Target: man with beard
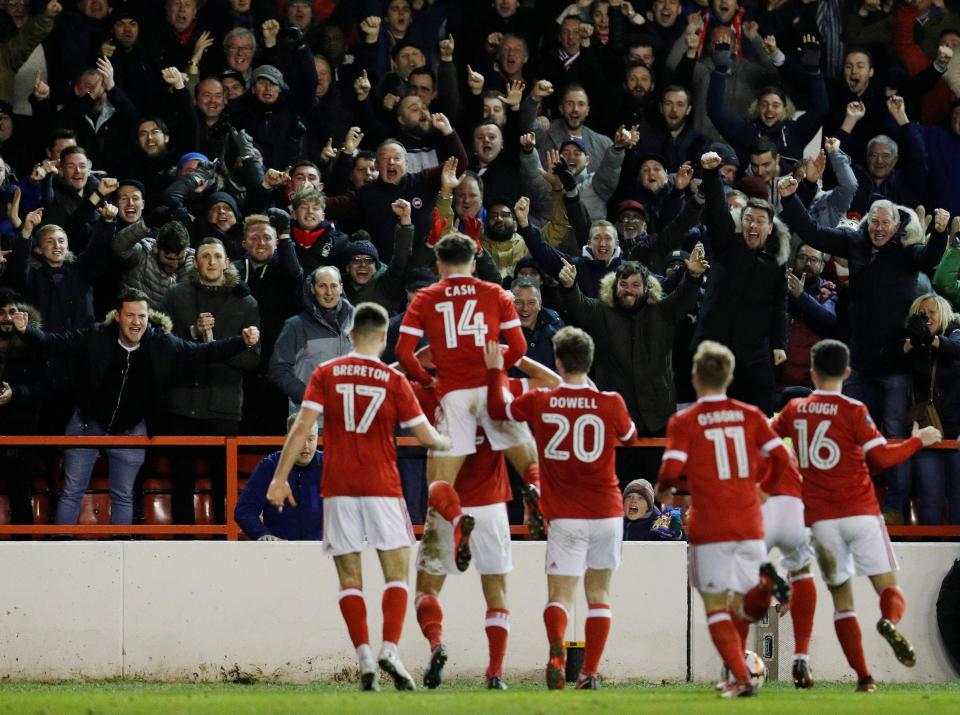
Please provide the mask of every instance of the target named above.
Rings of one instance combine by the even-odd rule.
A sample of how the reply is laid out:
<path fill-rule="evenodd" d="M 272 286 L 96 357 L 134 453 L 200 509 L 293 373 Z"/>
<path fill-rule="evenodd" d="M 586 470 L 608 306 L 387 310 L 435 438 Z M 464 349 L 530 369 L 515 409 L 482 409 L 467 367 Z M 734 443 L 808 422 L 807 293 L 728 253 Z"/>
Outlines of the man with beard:
<path fill-rule="evenodd" d="M 357 305 L 362 302 L 374 302 L 384 307 L 392 317 L 401 311 L 404 298 L 404 283 L 413 243 L 413 226 L 411 222 L 411 207 L 409 202 L 399 198 L 391 207 L 398 219 L 392 257 L 388 265 L 381 264 L 377 249 L 369 240 L 365 240 L 366 233 L 361 231 L 351 237 L 351 241 L 341 250 L 340 254 L 346 279 L 344 286 L 345 295 L 352 304 Z"/>
<path fill-rule="evenodd" d="M 687 264 L 687 272 L 674 292 L 665 297 L 659 282 L 643 264 L 626 260 L 603 278 L 598 297 L 588 297 L 579 289 L 579 267 L 564 260 L 559 276 L 562 300 L 570 321 L 582 327 L 597 343 L 594 377 L 599 389 L 620 392 L 637 429 L 637 437 L 663 436 L 669 416 L 677 410 L 671 364 L 675 327 L 696 304 L 701 277 L 709 266 L 703 258 L 702 247 Z M 622 487 L 641 474 L 657 475 L 660 450 L 620 449 L 617 455 L 617 472 Z"/>
<path fill-rule="evenodd" d="M 589 128 L 585 124 L 590 112 L 590 102 L 586 91 L 581 85 L 569 84 L 563 94 L 559 107 L 560 117 L 552 121 L 548 129 L 544 130 L 536 119 L 536 114 L 541 101 L 552 94 L 554 90 L 552 84 L 544 80 L 539 80 L 534 86 L 527 98 L 521 103 L 521 126 L 525 132 L 534 131 L 536 138 L 542 164 L 549 165 L 547 153 L 550 149 L 560 150 L 564 141 L 572 137 L 577 137 L 584 143 L 586 153 L 589 157 L 589 168 L 593 173 L 599 169 L 606 151 L 613 143 L 612 139 Z"/>
<path fill-rule="evenodd" d="M 493 121 L 486 120 L 477 125 L 473 132 L 473 158 L 468 168 L 482 178 L 485 184 L 496 188 L 497 196 L 504 198 L 512 204 L 521 192 L 521 184 L 519 166 L 518 118 L 515 112 L 511 112 L 503 128 Z"/>
<path fill-rule="evenodd" d="M 109 17 L 110 25 L 110 35 L 106 43 L 101 47 L 101 51 L 110 59 L 114 67 L 115 80 L 135 105 L 143 111 L 158 111 L 162 109 L 161 91 L 163 87 L 159 81 L 159 69 L 140 41 L 141 14 L 135 7 L 138 3 L 132 0 L 115 4 Z"/>
<path fill-rule="evenodd" d="M 655 105 L 656 99 L 654 90 L 656 85 L 653 73 L 647 64 L 641 60 L 634 60 L 627 63 L 624 72 L 623 86 L 619 107 L 605 117 L 606 121 L 602 128 L 606 134 L 612 134 L 619 125 L 630 126 L 637 125 L 642 128 L 644 134 L 656 125 L 657 110 Z"/>
<path fill-rule="evenodd" d="M 416 95 L 408 95 L 400 100 L 397 113 L 397 121 L 400 131 L 400 138 L 407 151 L 407 162 L 408 170 L 415 172 L 425 169 L 440 166 L 436 147 L 439 137 L 431 125 L 431 114 L 425 101 Z"/>
<path fill-rule="evenodd" d="M 490 254 L 496 264 L 502 278 L 507 279 L 513 275 L 517 264 L 522 258 L 530 255 L 523 237 L 517 233 L 517 220 L 511 207 L 505 200 L 493 200 L 486 213 L 485 229 L 480 238 L 480 242 L 484 250 Z"/>
<path fill-rule="evenodd" d="M 789 233 L 780 226 L 774 226 L 774 211 L 766 200 L 750 198 L 741 213 L 739 230 L 734 221 L 724 196 L 718 171 L 722 159 L 714 152 L 707 152 L 700 158 L 704 176 L 702 187 L 705 198 L 705 223 L 709 232 L 715 273 L 708 283 L 693 341 L 694 348 L 705 340 L 713 340 L 728 346 L 736 358 L 735 376 L 730 391 L 732 397 L 756 406 L 768 414 L 772 412 L 775 384 L 773 368 L 786 360 L 787 321 L 785 265 L 789 256 Z"/>
<path fill-rule="evenodd" d="M 691 118 L 693 107 L 689 90 L 679 85 L 670 85 L 664 89 L 659 105 L 660 121 L 657 128 L 645 133 L 641 142 L 642 150 L 663 156 L 666 162 L 664 167 L 668 173 L 676 172 L 684 162 L 697 160 L 709 142 L 705 136 L 693 128 Z"/>
<path fill-rule="evenodd" d="M 837 286 L 821 277 L 825 261 L 825 253 L 801 242 L 797 247 L 791 269 L 787 274 L 788 307 L 790 320 L 785 361 L 778 370 L 778 387 L 782 389 L 797 385 L 813 388 L 813 384 L 810 376 L 811 348 L 822 339 L 835 336 L 838 327 L 837 308 Z"/>
<path fill-rule="evenodd" d="M 589 244 L 584 247 L 582 255 L 574 257 L 568 256 L 550 245 L 544 238 L 540 230 L 529 222 L 529 198 L 521 197 L 514 208 L 519 233 L 523 238 L 531 255 L 547 274 L 557 278 L 564 265 L 571 263 L 576 267 L 576 276 L 578 285 L 583 294 L 593 298 L 598 295 L 603 277 L 618 268 L 622 261 L 616 228 L 607 221 L 595 221 L 590 229 Z"/>

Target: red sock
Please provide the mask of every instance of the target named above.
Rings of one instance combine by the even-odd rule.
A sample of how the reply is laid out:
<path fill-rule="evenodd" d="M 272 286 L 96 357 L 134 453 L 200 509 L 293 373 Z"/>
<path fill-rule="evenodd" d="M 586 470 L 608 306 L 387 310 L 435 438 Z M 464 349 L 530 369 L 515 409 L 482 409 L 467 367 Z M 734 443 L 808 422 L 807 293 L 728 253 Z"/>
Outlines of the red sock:
<path fill-rule="evenodd" d="M 540 472 L 538 463 L 532 463 L 526 468 L 522 477 L 522 480 L 525 485 L 531 484 L 539 489 L 540 483 Z"/>
<path fill-rule="evenodd" d="M 866 663 L 862 645 L 861 631 L 855 612 L 851 611 L 834 612 L 834 626 L 840 643 L 850 666 L 856 671 L 858 678 L 863 678 L 870 675 Z"/>
<path fill-rule="evenodd" d="M 383 622 L 382 638 L 384 643 L 398 644 L 401 636 L 407 606 L 408 594 L 408 588 L 406 583 L 401 581 L 392 581 L 385 584 L 382 600 Z"/>
<path fill-rule="evenodd" d="M 813 575 L 809 573 L 803 573 L 791 578 L 790 614 L 792 619 L 795 644 L 794 651 L 795 655 L 805 655 L 809 653 L 810 642 L 812 634 L 816 604 L 816 587 Z"/>
<path fill-rule="evenodd" d="M 724 662 L 738 681 L 745 681 L 749 675 L 744 658 L 744 646 L 736 627 L 735 628 L 733 614 L 727 610 L 719 610 L 707 613 L 707 622 L 713 642 Z"/>
<path fill-rule="evenodd" d="M 443 481 L 435 481 L 430 486 L 428 492 L 428 505 L 434 509 L 443 518 L 452 523 L 461 515 L 461 506 L 459 496 L 451 484 Z"/>
<path fill-rule="evenodd" d="M 585 625 L 585 642 L 584 661 L 581 672 L 585 675 L 593 676 L 597 674 L 601 657 L 603 653 L 612 622 L 612 612 L 608 604 L 589 604 L 587 617 Z"/>
<path fill-rule="evenodd" d="M 905 599 L 902 590 L 897 586 L 889 586 L 880 593 L 880 606 L 882 617 L 891 621 L 896 624 L 900 621 L 905 610 Z"/>
<path fill-rule="evenodd" d="M 439 601 L 435 594 L 429 593 L 421 593 L 415 597 L 415 607 L 417 618 L 422 632 L 428 642 L 432 651 L 442 643 L 442 624 L 443 612 Z"/>
<path fill-rule="evenodd" d="M 488 609 L 486 613 L 485 630 L 488 641 L 489 662 L 486 674 L 486 678 L 502 677 L 502 669 L 510 630 L 509 617 L 509 611 L 505 609 Z"/>
<path fill-rule="evenodd" d="M 743 612 L 749 621 L 754 622 L 758 621 L 766 615 L 771 604 L 772 593 L 769 584 L 765 579 L 756 586 L 750 589 L 744 596 L 742 608 Z"/>
<path fill-rule="evenodd" d="M 567 625 L 568 611 L 564 605 L 555 601 L 547 602 L 544 612 L 544 621 L 547 633 L 548 641 L 551 646 L 563 646 L 564 639 Z"/>
<path fill-rule="evenodd" d="M 338 597 L 339 607 L 346 623 L 351 640 L 355 648 L 365 644 L 369 644 L 369 638 L 366 619 L 366 609 L 362 591 L 354 588 L 341 589 Z"/>
<path fill-rule="evenodd" d="M 754 621 L 748 618 L 742 613 L 733 613 L 733 620 L 734 624 L 742 643 L 746 644 L 748 640 L 750 625 Z"/>

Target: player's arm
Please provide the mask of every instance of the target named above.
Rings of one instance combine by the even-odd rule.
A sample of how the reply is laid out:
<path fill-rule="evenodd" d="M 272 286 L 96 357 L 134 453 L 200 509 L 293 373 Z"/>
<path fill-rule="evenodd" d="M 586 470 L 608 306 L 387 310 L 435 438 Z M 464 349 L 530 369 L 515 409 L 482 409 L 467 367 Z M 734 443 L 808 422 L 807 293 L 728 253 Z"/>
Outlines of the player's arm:
<path fill-rule="evenodd" d="M 660 504 L 672 504 L 672 495 L 684 471 L 688 458 L 686 437 L 679 422 L 672 416 L 668 424 L 666 445 L 657 479 L 657 492 L 655 498 Z"/>
<path fill-rule="evenodd" d="M 279 512 L 283 511 L 285 502 L 289 502 L 291 506 L 296 507 L 297 505 L 288 482 L 288 478 L 297 456 L 322 411 L 322 406 L 314 402 L 309 402 L 305 399 L 300 408 L 293 426 L 286 436 L 279 461 L 267 491 L 267 499 Z"/>
<path fill-rule="evenodd" d="M 415 354 L 418 343 L 424 332 L 416 304 L 411 304 L 404 316 L 400 329 L 398 340 L 395 349 L 395 355 L 403 370 L 407 375 L 426 386 L 431 385 L 435 380 L 423 367 Z"/>
<path fill-rule="evenodd" d="M 863 444 L 863 448 L 867 462 L 871 472 L 878 473 L 904 461 L 924 447 L 929 447 L 941 441 L 943 435 L 934 427 L 930 426 L 921 428 L 914 422 L 911 437 L 899 443 L 891 444 L 878 432 L 874 438 Z"/>
<path fill-rule="evenodd" d="M 617 406 L 613 418 L 615 433 L 622 446 L 629 446 L 635 443 L 637 433 L 635 424 L 627 409 L 625 402 L 622 395 L 617 394 Z"/>
<path fill-rule="evenodd" d="M 761 490 L 768 494 L 775 489 L 784 475 L 793 472 L 797 480 L 801 480 L 794 457 L 787 446 L 779 436 L 773 435 L 761 446 L 761 452 L 771 461 L 770 468 L 761 479 L 759 485 Z"/>
<path fill-rule="evenodd" d="M 510 389 L 504 369 L 504 357 L 500 344 L 494 341 L 488 341 L 484 348 L 484 360 L 488 370 L 487 393 L 487 411 L 491 418 L 502 421 L 513 419 L 508 410 L 508 405 L 505 398 L 505 394 Z"/>
<path fill-rule="evenodd" d="M 530 390 L 545 388 L 551 389 L 559 386 L 562 380 L 558 374 L 544 365 L 524 355 L 515 366 L 520 370 L 528 377 L 527 383 Z"/>
<path fill-rule="evenodd" d="M 416 424 L 410 427 L 413 436 L 424 446 L 430 449 L 438 451 L 444 451 L 449 450 L 452 446 L 452 441 L 450 437 L 442 434 L 435 429 L 424 417 L 423 421 Z"/>
<path fill-rule="evenodd" d="M 403 378 L 399 378 L 394 384 L 396 389 L 397 411 L 400 427 L 411 431 L 414 437 L 425 447 L 438 451 L 448 451 L 452 446 L 452 441 L 448 435 L 441 434 L 428 421 L 421 408 L 410 382 Z"/>

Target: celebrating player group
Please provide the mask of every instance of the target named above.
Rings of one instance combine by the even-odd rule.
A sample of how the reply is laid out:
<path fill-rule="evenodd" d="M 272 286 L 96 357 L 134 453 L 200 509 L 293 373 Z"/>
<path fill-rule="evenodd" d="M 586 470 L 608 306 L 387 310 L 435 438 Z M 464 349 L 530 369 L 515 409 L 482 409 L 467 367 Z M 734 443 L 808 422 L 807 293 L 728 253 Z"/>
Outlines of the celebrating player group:
<path fill-rule="evenodd" d="M 404 316 L 397 348 L 398 368 L 382 363 L 388 320 L 385 310 L 370 302 L 357 305 L 351 334 L 354 350 L 315 369 L 269 488 L 268 499 L 279 509 L 294 501 L 287 480 L 297 449 L 322 412 L 324 419 L 324 551 L 334 558 L 340 585 L 338 602 L 359 662 L 362 689 L 378 690 L 378 664 L 400 690 L 417 688 L 397 652 L 408 600 L 409 553 L 414 539 L 397 469 L 394 435 L 398 423 L 427 447 L 428 519 L 418 552 L 415 606 L 418 623 L 432 650 L 422 682 L 431 689 L 440 686 L 447 658 L 439 596 L 446 576 L 464 572 L 472 562 L 479 574 L 487 608 L 485 628 L 489 651 L 486 687 L 506 690 L 502 669 L 510 629 L 506 582 L 512 563 L 506 504 L 512 498 L 505 459 L 522 475 L 528 527 L 535 538 L 546 536 L 547 601 L 543 615 L 548 644 L 546 683 L 551 690 L 565 687 L 565 636 L 569 612 L 581 578 L 588 606 L 584 661 L 575 687 L 595 690 L 604 646 L 611 626 L 610 586 L 622 552 L 623 508 L 615 467 L 615 446 L 632 444 L 636 430 L 620 394 L 598 391 L 588 377 L 593 359 L 594 343 L 584 331 L 568 326 L 554 336 L 557 374 L 524 357 L 527 346 L 509 292 L 473 277 L 475 246 L 471 239 L 451 233 L 435 245 L 439 282 L 417 293 Z M 849 579 L 855 575 L 869 575 L 879 595 L 883 617 L 876 626 L 904 665 L 914 665 L 915 652 L 896 626 L 904 610 L 904 596 L 896 584 L 896 564 L 872 489 L 869 470 L 887 468 L 940 439 L 938 431 L 927 427 L 899 445 L 887 445 L 862 405 L 839 394 L 849 357 L 843 343 L 825 340 L 813 348 L 813 395 L 793 402 L 770 424 L 759 410 L 724 396 L 733 372 L 733 356 L 724 346 L 705 341 L 694 358 L 693 379 L 699 401 L 671 418 L 657 497 L 669 504 L 676 483 L 685 476 L 693 501 L 688 523 L 691 581 L 703 597 L 711 636 L 732 676 L 717 687 L 725 698 L 752 695 L 757 689 L 743 658 L 748 625 L 765 614 L 773 597 L 791 608 L 797 645 L 793 673 L 798 688 L 814 685 L 808 654 L 816 595 L 810 568 L 815 552 L 834 601 L 836 631 L 862 691 L 875 688 L 863 654 Z M 368 546 L 377 550 L 384 576 L 382 646 L 375 660 L 367 626 L 359 553 Z M 789 583 L 765 560 L 772 545 L 780 548 Z M 517 365 L 529 378 L 508 381 L 505 370 Z M 780 437 L 791 437 L 796 460 Z"/>

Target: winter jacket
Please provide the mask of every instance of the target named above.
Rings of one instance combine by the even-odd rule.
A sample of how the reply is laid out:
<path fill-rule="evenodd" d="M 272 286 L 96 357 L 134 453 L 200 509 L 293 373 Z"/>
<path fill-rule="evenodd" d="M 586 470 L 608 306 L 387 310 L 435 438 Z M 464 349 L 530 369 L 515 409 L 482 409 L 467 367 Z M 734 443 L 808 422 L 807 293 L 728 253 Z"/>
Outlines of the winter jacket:
<path fill-rule="evenodd" d="M 821 123 L 829 108 L 826 86 L 823 74 L 818 70 L 814 73 L 803 73 L 807 83 L 805 95 L 807 111 L 797 118 L 789 117 L 770 126 L 763 123 L 759 117 L 747 118 L 725 103 L 725 91 L 727 76 L 714 70 L 711 74 L 707 99 L 707 113 L 714 126 L 735 149 L 743 166 L 749 165 L 749 147 L 759 137 L 764 137 L 776 144 L 779 155 L 796 160 L 802 158 L 804 149 L 820 129 Z"/>
<path fill-rule="evenodd" d="M 240 279 L 235 268 L 230 264 L 224 273 L 224 286 L 203 286 L 196 266 L 189 271 L 185 281 L 174 286 L 165 294 L 164 310 L 172 320 L 174 334 L 185 340 L 192 340 L 191 328 L 200 314 L 205 312 L 213 314 L 215 321 L 213 336 L 217 339 L 240 334 L 244 328 L 259 325 L 259 313 L 256 301 L 249 289 Z M 243 372 L 252 372 L 259 364 L 260 344 L 220 364 L 199 366 L 178 372 L 166 392 L 168 410 L 171 414 L 195 419 L 240 421 L 243 396 L 242 383 Z"/>
<path fill-rule="evenodd" d="M 532 329 L 521 327 L 527 343 L 527 357 L 547 367 L 552 370 L 556 370 L 555 355 L 552 340 L 553 336 L 564 326 L 564 322 L 554 310 L 541 306 L 536 323 Z M 509 370 L 510 377 L 524 377 L 525 373 L 514 367 Z"/>
<path fill-rule="evenodd" d="M 46 328 L 53 333 L 77 329 L 94 323 L 93 296 L 92 285 L 102 274 L 108 264 L 115 224 L 102 222 L 97 224 L 93 238 L 86 250 L 78 256 L 68 252 L 62 265 L 55 268 L 33 253 L 34 241 L 17 236 L 13 244 L 13 251 L 8 258 L 6 282 L 19 290 L 26 300 L 36 306 L 43 316 Z"/>
<path fill-rule="evenodd" d="M 701 188 L 705 195 L 704 221 L 709 231 L 712 252 L 710 273 L 693 340 L 694 347 L 704 340 L 715 340 L 729 347 L 744 364 L 771 357 L 773 350 L 786 348 L 787 332 L 787 299 L 785 267 L 789 254 L 789 232 L 781 225 L 775 224 L 764 246 L 757 250 L 750 249 L 735 225 L 727 205 L 717 170 L 706 170 Z"/>
<path fill-rule="evenodd" d="M 781 217 L 802 240 L 817 249 L 847 259 L 849 263 L 849 316 L 851 359 L 852 366 L 867 376 L 874 377 L 887 373 L 891 367 L 884 364 L 885 349 L 900 334 L 903 318 L 915 298 L 929 291 L 930 283 L 924 271 L 933 272 L 945 248 L 947 235 L 933 232 L 928 242 L 914 210 L 902 206 L 898 207 L 900 223 L 897 233 L 880 248 L 876 248 L 869 238 L 866 217 L 858 229 L 822 228 L 817 226 L 795 196 L 788 196 L 783 202 Z"/>
<path fill-rule="evenodd" d="M 960 311 L 960 271 L 960 246 L 955 245 L 945 251 L 937 267 L 933 277 L 933 282 L 935 290 L 950 301 L 955 311 Z"/>
<path fill-rule="evenodd" d="M 912 379 L 912 402 L 919 403 L 927 401 L 930 397 L 931 374 L 935 362 L 937 371 L 935 376 L 933 400 L 941 419 L 945 438 L 956 438 L 960 431 L 960 320 L 954 318 L 943 332 L 939 333 L 940 347 L 913 348 L 909 353 L 902 353 L 902 347 L 905 335 L 896 341 L 895 349 L 901 354 L 903 363 Z"/>
<path fill-rule="evenodd" d="M 311 273 L 320 266 L 335 265 L 339 264 L 339 252 L 349 241 L 349 237 L 333 224 L 324 220 L 312 231 L 301 229 L 294 220 L 291 228 L 296 250 L 297 257 L 305 275 Z M 302 234 L 318 234 L 309 248 L 305 248 L 298 236 Z"/>
<path fill-rule="evenodd" d="M 850 156 L 838 149 L 827 155 L 837 181 L 837 186 L 829 190 L 816 193 L 809 207 L 809 213 L 820 227 L 835 227 L 841 219 L 846 217 L 858 188 L 858 180 L 851 166 Z"/>
<path fill-rule="evenodd" d="M 265 535 L 270 535 L 286 540 L 322 540 L 323 514 L 323 501 L 320 496 L 320 488 L 323 465 L 322 451 L 318 451 L 307 466 L 292 465 L 288 480 L 296 503 L 295 507 L 287 505 L 281 512 L 266 500 L 268 488 L 278 464 L 281 452 L 276 451 L 263 459 L 256 467 L 239 497 L 234 514 L 234 519 L 249 539 L 256 540 Z"/>
<path fill-rule="evenodd" d="M 562 118 L 555 119 L 545 131 L 536 120 L 536 114 L 539 103 L 529 94 L 521 104 L 521 124 L 526 132 L 532 131 L 536 132 L 536 142 L 540 156 L 541 163 L 545 165 L 547 160 L 547 151 L 551 149 L 559 150 L 562 144 L 570 135 Z M 583 125 L 580 137 L 586 146 L 589 159 L 588 169 L 592 172 L 598 171 L 606 151 L 613 143 L 611 138 Z"/>
<path fill-rule="evenodd" d="M 12 104 L 14 100 L 14 87 L 16 74 L 19 69 L 27 60 L 35 48 L 50 32 L 54 25 L 54 20 L 41 13 L 29 17 L 26 22 L 13 37 L 0 44 L 0 100 Z"/>
<path fill-rule="evenodd" d="M 149 315 L 149 325 L 140 343 L 140 349 L 148 351 L 151 385 L 143 392 L 155 401 L 144 407 L 148 428 L 152 432 L 160 412 L 160 401 L 178 374 L 195 365 L 235 359 L 248 352 L 255 358 L 255 348 L 248 348 L 239 333 L 206 344 L 182 339 L 170 334 L 172 324 L 168 316 L 152 310 Z M 44 332 L 31 324 L 22 336 L 24 343 L 33 348 L 42 349 L 46 355 L 62 355 L 78 363 L 78 371 L 83 377 L 78 386 L 78 405 L 81 417 L 95 412 L 100 408 L 101 389 L 107 379 L 106 371 L 111 362 L 110 355 L 119 341 L 119 329 L 116 323 L 116 312 L 111 312 L 104 322 L 80 329 L 62 333 Z"/>
<path fill-rule="evenodd" d="M 286 320 L 299 310 L 304 271 L 297 260 L 295 248 L 292 239 L 278 240 L 276 251 L 264 265 L 256 266 L 248 256 L 233 262 L 240 278 L 249 288 L 256 301 L 260 317 L 261 347 L 261 367 L 265 369 L 275 342 Z"/>
<path fill-rule="evenodd" d="M 837 314 L 837 287 L 832 283 L 821 278 L 805 284 L 803 290 L 798 297 L 788 296 L 790 324 L 788 334 L 787 359 L 779 368 L 779 384 L 785 386 L 800 385 L 812 387 L 809 371 L 810 365 L 810 350 L 815 343 L 824 338 L 836 337 L 839 325 Z"/>
<path fill-rule="evenodd" d="M 652 433 L 662 432 L 670 416 L 677 409 L 672 368 L 672 351 L 677 323 L 696 306 L 700 281 L 685 275 L 677 289 L 665 297 L 659 282 L 652 275 L 647 279 L 645 303 L 632 310 L 623 310 L 615 300 L 616 276 L 610 272 L 601 280 L 599 298 L 585 297 L 576 284 L 570 289 L 561 288 L 561 298 L 571 321 L 588 332 L 595 342 L 594 378 L 599 389 L 615 391 L 622 395 L 632 418 L 641 432 Z"/>
<path fill-rule="evenodd" d="M 0 351 L 0 381 L 8 384 L 12 390 L 11 400 L 0 409 L 0 434 L 31 434 L 36 432 L 41 407 L 51 393 L 50 383 L 46 378 L 46 363 L 36 355 L 34 351 L 24 343 L 22 337 L 15 333 L 5 351 Z M 18 309 L 28 314 L 28 324 L 39 329 L 42 325 L 42 315 L 32 306 L 19 301 Z"/>
<path fill-rule="evenodd" d="M 576 283 L 585 296 L 594 298 L 599 294 L 601 279 L 607 274 L 615 271 L 623 259 L 618 246 L 608 261 L 596 260 L 590 246 L 584 246 L 581 255 L 574 257 L 568 256 L 548 244 L 539 229 L 531 224 L 525 227 L 521 227 L 517 230 L 526 243 L 531 255 L 540 267 L 549 275 L 556 278 L 563 266 L 564 259 L 577 267 Z"/>
<path fill-rule="evenodd" d="M 185 260 L 176 273 L 170 274 L 161 267 L 157 259 L 158 252 L 155 237 L 142 219 L 119 230 L 114 238 L 112 246 L 114 252 L 125 264 L 122 279 L 122 287 L 138 289 L 147 294 L 151 308 L 157 309 L 162 305 L 165 294 L 175 284 L 185 279 L 186 275 L 193 266 L 194 248 L 188 248 Z"/>
<path fill-rule="evenodd" d="M 363 302 L 374 302 L 384 307 L 391 316 L 396 315 L 404 306 L 406 297 L 404 282 L 410 258 L 414 237 L 414 225 L 404 226 L 398 224 L 395 230 L 395 241 L 392 259 L 386 266 L 376 259 L 376 273 L 364 284 L 355 284 L 347 271 L 347 266 L 341 264 L 340 268 L 343 278 L 344 294 L 352 305 L 358 305 Z"/>
<path fill-rule="evenodd" d="M 432 264 L 434 257 L 432 249 L 425 245 L 432 225 L 434 198 L 439 190 L 441 166 L 415 173 L 405 173 L 397 185 L 383 181 L 383 177 L 354 191 L 328 198 L 326 204 L 326 218 L 341 223 L 349 222 L 361 226 L 368 231 L 382 261 L 389 262 L 392 256 L 394 228 L 397 224 L 397 218 L 390 207 L 393 202 L 401 198 L 410 202 L 412 206 L 412 222 L 415 228 L 415 238 L 411 267 Z M 458 135 L 454 132 L 442 139 L 438 148 L 438 154 L 444 161 L 451 156 L 458 158 L 458 167 L 467 167 L 468 158 Z M 458 168 L 458 175 L 463 174 L 462 169 Z"/>
<path fill-rule="evenodd" d="M 918 124 L 911 122 L 901 128 L 897 140 L 899 144 L 899 160 L 896 168 L 878 185 L 869 175 L 865 167 L 857 165 L 853 168 L 858 184 L 857 190 L 849 209 L 865 216 L 874 201 L 883 198 L 912 208 L 924 202 L 930 164 Z"/>
<path fill-rule="evenodd" d="M 689 232 L 700 222 L 703 206 L 703 197 L 699 194 L 695 194 L 687 199 L 681 212 L 656 235 L 643 234 L 635 239 L 629 254 L 629 259 L 642 262 L 657 275 L 664 275 L 668 256 L 674 251 L 680 249 L 688 237 Z M 623 241 L 621 236 L 621 246 Z"/>
<path fill-rule="evenodd" d="M 291 413 L 297 410 L 314 369 L 322 362 L 345 355 L 353 348 L 348 332 L 352 324 L 353 305 L 343 298 L 333 311 L 324 311 L 317 303 L 311 291 L 314 276 L 312 272 L 304 281 L 303 298 L 305 309 L 285 322 L 276 343 L 270 360 L 268 374 L 269 380 L 288 397 Z"/>

